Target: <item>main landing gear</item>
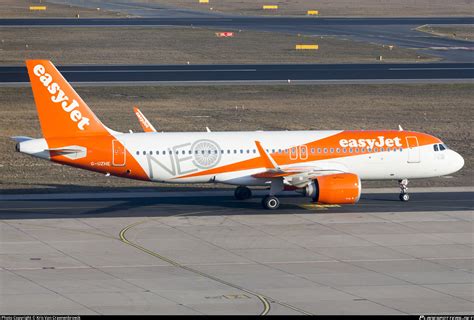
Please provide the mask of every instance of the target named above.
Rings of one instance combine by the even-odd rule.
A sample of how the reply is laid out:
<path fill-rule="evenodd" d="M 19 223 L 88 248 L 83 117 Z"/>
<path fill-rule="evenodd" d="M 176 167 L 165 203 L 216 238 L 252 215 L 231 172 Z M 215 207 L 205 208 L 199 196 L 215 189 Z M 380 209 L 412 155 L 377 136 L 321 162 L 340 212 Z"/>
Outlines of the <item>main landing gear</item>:
<path fill-rule="evenodd" d="M 252 193 L 250 189 L 247 187 L 244 186 L 240 186 L 236 188 L 234 192 L 234 197 L 238 200 L 244 200 L 248 199 L 252 197 Z"/>
<path fill-rule="evenodd" d="M 278 198 L 274 196 L 270 195 L 266 195 L 262 200 L 262 205 L 265 209 L 272 210 L 278 209 L 280 205 L 280 202 Z"/>
<path fill-rule="evenodd" d="M 399 198 L 401 201 L 405 202 L 409 201 L 410 197 L 408 193 L 408 188 L 407 186 L 409 181 L 407 180 L 409 179 L 402 179 L 404 180 L 399 180 L 400 193 Z"/>
<path fill-rule="evenodd" d="M 276 196 L 272 195 L 266 195 L 262 200 L 262 206 L 266 209 L 272 210 L 277 209 L 278 209 L 280 205 L 280 201 L 279 200 Z M 234 193 L 234 197 L 238 200 L 244 200 L 248 199 L 252 197 L 252 190 L 245 186 L 240 186 L 235 189 Z"/>

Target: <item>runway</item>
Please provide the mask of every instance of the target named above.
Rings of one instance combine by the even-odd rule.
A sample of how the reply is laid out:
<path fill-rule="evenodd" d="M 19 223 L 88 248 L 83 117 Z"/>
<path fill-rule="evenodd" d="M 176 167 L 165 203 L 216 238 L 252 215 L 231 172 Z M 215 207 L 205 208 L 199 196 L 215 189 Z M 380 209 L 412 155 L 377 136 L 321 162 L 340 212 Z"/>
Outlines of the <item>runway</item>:
<path fill-rule="evenodd" d="M 282 210 L 270 211 L 260 209 L 259 198 L 241 202 L 232 199 L 227 191 L 167 195 L 135 194 L 78 194 L 71 200 L 71 194 L 43 195 L 26 195 L 24 200 L 14 199 L 14 195 L 2 195 L 0 202 L 0 277 L 2 284 L 0 295 L 0 313 L 95 314 L 360 314 L 468 314 L 474 312 L 473 242 L 472 233 L 474 192 L 469 188 L 462 192 L 429 192 L 415 189 L 410 203 L 396 201 L 397 193 L 373 192 L 364 194 L 358 206 L 303 207 L 309 202 L 304 197 L 282 197 Z"/>
<path fill-rule="evenodd" d="M 258 64 L 232 65 L 136 65 L 124 66 L 120 65 L 60 66 L 58 68 L 68 81 L 76 83 L 103 84 L 157 84 L 230 83 L 257 83 L 294 82 L 308 83 L 315 82 L 326 83 L 357 82 L 450 82 L 457 81 L 470 82 L 474 77 L 474 63 L 437 63 L 415 64 L 402 64 L 383 63 L 379 64 Z M 29 82 L 26 67 L 0 67 L 0 83 L 4 85 L 16 85 Z"/>

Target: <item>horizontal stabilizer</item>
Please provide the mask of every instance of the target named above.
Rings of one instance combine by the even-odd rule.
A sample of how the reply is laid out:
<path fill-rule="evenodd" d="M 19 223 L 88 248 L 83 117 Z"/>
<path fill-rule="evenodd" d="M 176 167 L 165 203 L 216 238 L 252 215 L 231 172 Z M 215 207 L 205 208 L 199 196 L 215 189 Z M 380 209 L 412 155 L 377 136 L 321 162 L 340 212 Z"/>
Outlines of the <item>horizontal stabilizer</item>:
<path fill-rule="evenodd" d="M 33 138 L 25 136 L 14 136 L 10 138 L 17 142 L 22 142 L 30 140 L 33 140 Z"/>
<path fill-rule="evenodd" d="M 53 152 L 53 153 L 62 154 L 75 153 L 84 152 L 84 149 L 65 148 L 64 148 L 52 148 L 44 150 L 46 151 Z"/>

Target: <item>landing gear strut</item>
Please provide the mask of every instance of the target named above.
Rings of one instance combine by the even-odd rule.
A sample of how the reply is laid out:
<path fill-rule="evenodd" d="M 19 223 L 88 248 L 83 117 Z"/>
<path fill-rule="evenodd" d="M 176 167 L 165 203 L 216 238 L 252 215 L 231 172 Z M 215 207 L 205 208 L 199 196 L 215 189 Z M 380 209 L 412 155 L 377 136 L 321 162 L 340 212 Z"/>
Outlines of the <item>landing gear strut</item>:
<path fill-rule="evenodd" d="M 250 189 L 248 187 L 242 186 L 240 186 L 236 188 L 234 192 L 234 195 L 237 200 L 244 200 L 248 199 L 252 197 L 252 193 Z"/>
<path fill-rule="evenodd" d="M 278 209 L 280 205 L 279 199 L 274 195 L 280 192 L 284 189 L 283 179 L 276 179 L 271 182 L 270 191 L 269 195 L 265 196 L 262 200 L 262 205 L 265 209 L 272 210 Z"/>
<path fill-rule="evenodd" d="M 402 179 L 404 180 L 399 180 L 400 192 L 399 199 L 404 202 L 407 202 L 410 198 L 409 194 L 408 193 L 408 188 L 407 186 L 409 181 L 407 180 L 409 179 Z"/>

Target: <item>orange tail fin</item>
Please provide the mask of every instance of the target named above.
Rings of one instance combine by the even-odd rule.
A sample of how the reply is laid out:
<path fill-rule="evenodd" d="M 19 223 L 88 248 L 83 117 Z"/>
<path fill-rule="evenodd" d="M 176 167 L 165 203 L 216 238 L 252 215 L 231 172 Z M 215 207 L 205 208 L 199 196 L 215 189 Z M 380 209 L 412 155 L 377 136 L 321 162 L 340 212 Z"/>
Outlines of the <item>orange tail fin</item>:
<path fill-rule="evenodd" d="M 50 61 L 46 60 L 27 60 L 26 63 L 39 118 L 44 138 L 63 137 L 71 137 L 92 135 L 109 134 L 108 130 L 89 108 L 85 102 L 80 97 Z"/>

